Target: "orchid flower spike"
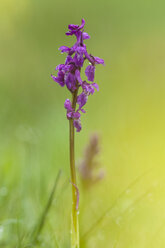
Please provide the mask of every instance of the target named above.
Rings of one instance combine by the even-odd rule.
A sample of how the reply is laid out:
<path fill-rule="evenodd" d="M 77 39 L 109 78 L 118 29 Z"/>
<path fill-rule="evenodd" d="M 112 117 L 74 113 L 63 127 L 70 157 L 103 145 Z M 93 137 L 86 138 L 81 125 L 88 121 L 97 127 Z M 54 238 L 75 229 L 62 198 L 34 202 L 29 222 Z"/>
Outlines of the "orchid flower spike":
<path fill-rule="evenodd" d="M 76 43 L 72 47 L 62 46 L 58 49 L 63 53 L 66 53 L 67 56 L 64 64 L 59 64 L 56 68 L 57 72 L 58 70 L 57 76 L 51 75 L 52 79 L 56 82 L 62 87 L 66 86 L 69 91 L 73 94 L 76 92 L 77 97 L 76 98 L 76 106 L 71 106 L 73 105 L 69 99 L 66 99 L 64 106 L 67 112 L 67 119 L 73 119 L 74 126 L 77 132 L 81 132 L 81 120 L 80 122 L 81 113 L 85 113 L 84 106 L 87 102 L 89 95 L 93 95 L 95 88 L 98 92 L 99 88 L 98 85 L 94 82 L 95 72 L 95 67 L 98 63 L 104 65 L 104 60 L 98 57 L 95 57 L 87 52 L 86 46 L 83 42 L 91 37 L 84 31 L 85 21 L 83 18 L 80 26 L 72 24 L 68 25 L 69 31 L 65 33 L 68 37 L 74 35 L 76 38 Z M 83 80 L 80 74 L 82 68 L 85 60 L 88 60 L 90 64 L 85 68 L 85 74 L 87 79 Z M 77 95 L 80 90 L 81 88 L 81 92 Z M 76 108 L 77 104 L 79 106 Z"/>

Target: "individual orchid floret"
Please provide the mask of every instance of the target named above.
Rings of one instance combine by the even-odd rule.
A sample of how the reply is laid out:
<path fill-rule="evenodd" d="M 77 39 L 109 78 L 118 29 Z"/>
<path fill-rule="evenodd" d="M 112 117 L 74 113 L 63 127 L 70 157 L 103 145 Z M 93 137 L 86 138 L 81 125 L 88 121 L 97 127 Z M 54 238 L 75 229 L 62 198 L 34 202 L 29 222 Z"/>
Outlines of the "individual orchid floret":
<path fill-rule="evenodd" d="M 87 94 L 83 91 L 77 98 L 77 102 L 79 105 L 79 109 L 83 109 L 82 108 L 86 103 L 88 98 Z"/>
<path fill-rule="evenodd" d="M 65 109 L 68 111 L 72 111 L 72 105 L 70 100 L 68 99 L 66 99 L 64 105 Z"/>
<path fill-rule="evenodd" d="M 80 122 L 81 113 L 85 113 L 84 107 L 87 102 L 89 95 L 93 95 L 96 88 L 97 92 L 99 89 L 98 85 L 94 82 L 96 65 L 100 64 L 104 65 L 104 60 L 98 57 L 95 57 L 87 52 L 86 46 L 83 42 L 91 37 L 84 31 L 85 21 L 83 18 L 80 26 L 72 24 L 68 25 L 69 30 L 65 35 L 70 36 L 75 35 L 76 39 L 76 43 L 71 47 L 66 46 L 62 46 L 58 49 L 63 53 L 67 53 L 67 56 L 64 64 L 61 64 L 56 67 L 57 72 L 58 70 L 57 76 L 51 75 L 52 79 L 56 82 L 62 87 L 66 86 L 66 87 L 71 93 L 75 104 L 68 99 L 66 100 L 64 105 L 67 112 L 67 117 L 69 120 L 72 119 L 77 132 L 80 132 L 81 128 L 81 120 Z M 86 66 L 85 72 L 88 82 L 82 79 L 82 76 L 80 75 L 81 69 L 84 65 L 87 60 L 90 64 Z"/>
<path fill-rule="evenodd" d="M 76 35 L 77 35 L 77 34 L 80 30 L 84 28 L 85 22 L 84 18 L 83 20 L 82 18 L 82 22 L 80 26 L 78 25 L 71 24 L 69 25 L 68 26 L 69 31 L 65 33 L 67 34 L 65 35 L 74 35 L 72 34 Z"/>
<path fill-rule="evenodd" d="M 64 87 L 65 83 L 64 80 L 64 73 L 61 71 L 59 71 L 58 74 L 58 76 L 56 77 L 52 75 L 51 74 L 52 79 L 56 82 L 62 87 Z"/>
<path fill-rule="evenodd" d="M 73 123 L 75 128 L 76 128 L 77 132 L 80 132 L 82 128 L 81 125 L 80 119 L 75 119 Z"/>
<path fill-rule="evenodd" d="M 86 82 L 85 80 L 82 85 L 82 87 L 85 93 L 88 95 L 92 94 L 92 96 L 96 88 L 97 91 L 99 91 L 99 88 L 97 84 L 95 83 L 91 83 L 91 84 Z"/>
<path fill-rule="evenodd" d="M 71 50 L 72 49 L 66 46 L 61 46 L 59 49 L 63 54 L 64 52 L 69 53 Z"/>

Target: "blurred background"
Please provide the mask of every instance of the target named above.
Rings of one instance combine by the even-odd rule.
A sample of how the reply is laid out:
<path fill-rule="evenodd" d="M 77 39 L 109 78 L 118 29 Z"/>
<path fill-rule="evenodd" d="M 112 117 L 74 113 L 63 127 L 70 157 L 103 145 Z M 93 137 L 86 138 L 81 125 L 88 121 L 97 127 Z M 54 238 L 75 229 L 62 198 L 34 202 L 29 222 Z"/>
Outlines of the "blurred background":
<path fill-rule="evenodd" d="M 92 38 L 86 42 L 89 51 L 95 56 L 104 58 L 106 67 L 97 66 L 96 75 L 96 81 L 99 85 L 100 91 L 90 98 L 86 107 L 87 113 L 82 116 L 82 132 L 76 135 L 76 161 L 83 157 L 84 148 L 89 141 L 90 134 L 98 131 L 101 150 L 99 156 L 100 167 L 104 170 L 104 178 L 88 188 L 83 186 L 81 177 L 79 177 L 80 200 L 80 222 L 81 248 L 95 248 L 99 247 L 116 248 L 165 248 L 165 96 L 165 2 L 161 0 L 156 1 L 152 0 L 125 1 L 119 0 L 100 1 L 96 0 L 45 1 L 27 0 L 1 0 L 0 7 L 0 158 L 0 247 L 33 247 L 30 242 L 29 235 L 42 212 L 48 199 L 58 171 L 62 168 L 62 174 L 53 203 L 50 210 L 37 247 L 70 247 L 70 223 L 71 187 L 69 180 L 68 123 L 63 105 L 66 98 L 71 97 L 66 89 L 62 88 L 53 81 L 50 76 L 57 64 L 63 63 L 66 55 L 61 55 L 58 49 L 61 45 L 72 46 L 75 41 L 74 37 L 65 36 L 68 24 L 80 24 L 83 17 L 86 21 L 85 30 Z"/>

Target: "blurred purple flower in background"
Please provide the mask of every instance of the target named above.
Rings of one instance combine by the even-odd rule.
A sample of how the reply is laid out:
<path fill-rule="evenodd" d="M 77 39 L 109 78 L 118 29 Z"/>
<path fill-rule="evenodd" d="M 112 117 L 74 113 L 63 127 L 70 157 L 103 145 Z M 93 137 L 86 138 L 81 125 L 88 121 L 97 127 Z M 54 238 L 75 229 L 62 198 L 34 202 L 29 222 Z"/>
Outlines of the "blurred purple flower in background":
<path fill-rule="evenodd" d="M 92 56 L 91 54 L 88 54 L 86 46 L 83 42 L 91 37 L 86 33 L 84 31 L 85 20 L 83 18 L 80 26 L 72 24 L 68 25 L 69 31 L 65 35 L 70 36 L 75 35 L 77 40 L 75 44 L 70 48 L 66 46 L 62 46 L 58 49 L 63 53 L 67 53 L 65 64 L 61 64 L 56 67 L 56 70 L 58 70 L 57 76 L 51 75 L 52 79 L 56 82 L 62 87 L 66 86 L 69 91 L 76 96 L 76 103 L 71 102 L 69 99 L 66 100 L 64 106 L 67 111 L 67 119 L 74 119 L 74 126 L 77 132 L 81 131 L 81 121 L 80 123 L 81 112 L 85 113 L 85 109 L 82 109 L 86 103 L 89 95 L 94 93 L 95 89 L 99 90 L 98 84 L 94 83 L 95 71 L 95 67 L 98 63 L 104 65 L 104 60 L 100 58 Z M 85 74 L 88 80 L 93 83 L 89 83 L 85 80 L 82 80 L 80 74 L 82 68 L 86 59 L 91 64 L 87 66 L 85 70 Z M 76 104 L 80 105 L 76 111 Z M 81 87 L 81 91 L 82 90 L 78 96 L 78 92 Z"/>
<path fill-rule="evenodd" d="M 91 135 L 89 143 L 86 147 L 84 153 L 83 157 L 78 166 L 78 168 L 80 176 L 83 186 L 87 189 L 94 184 L 104 178 L 105 174 L 105 171 L 100 167 L 100 163 L 97 157 L 99 157 L 98 156 L 100 152 L 100 141 L 99 137 L 97 133 L 95 133 Z"/>

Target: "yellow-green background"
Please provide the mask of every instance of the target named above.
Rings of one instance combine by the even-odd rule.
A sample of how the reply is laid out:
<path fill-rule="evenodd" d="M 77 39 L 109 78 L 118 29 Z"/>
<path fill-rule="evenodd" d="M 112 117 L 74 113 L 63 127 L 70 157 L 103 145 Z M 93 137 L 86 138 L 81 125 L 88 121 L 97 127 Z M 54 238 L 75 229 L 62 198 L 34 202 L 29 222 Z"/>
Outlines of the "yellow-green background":
<path fill-rule="evenodd" d="M 53 82 L 50 76 L 56 65 L 64 61 L 66 55 L 61 55 L 58 49 L 61 45 L 72 45 L 75 41 L 73 37 L 66 37 L 67 25 L 71 23 L 79 24 L 84 17 L 86 21 L 85 31 L 91 35 L 91 39 L 86 42 L 89 51 L 94 55 L 105 59 L 106 67 L 98 66 L 96 72 L 96 81 L 99 85 L 100 91 L 90 98 L 86 107 L 87 113 L 82 116 L 82 132 L 76 135 L 76 156 L 77 160 L 82 156 L 83 150 L 92 132 L 97 131 L 101 137 L 101 149 L 100 159 L 102 166 L 106 172 L 105 179 L 85 192 L 80 186 L 80 222 L 81 248 L 165 248 L 165 242 L 165 68 L 165 0 L 106 0 L 78 0 L 37 0 L 0 0 L 0 7 L 0 247 L 20 247 L 22 238 L 24 243 L 28 243 L 27 233 L 32 229 L 44 207 L 59 168 L 63 171 L 59 187 L 41 237 L 40 247 L 50 248 L 55 247 L 70 247 L 70 199 L 68 137 L 68 123 L 63 105 L 66 98 L 70 96 L 65 88 L 61 88 Z M 112 204 L 113 206 L 102 219 L 100 223 L 87 236 L 83 235 Z"/>

